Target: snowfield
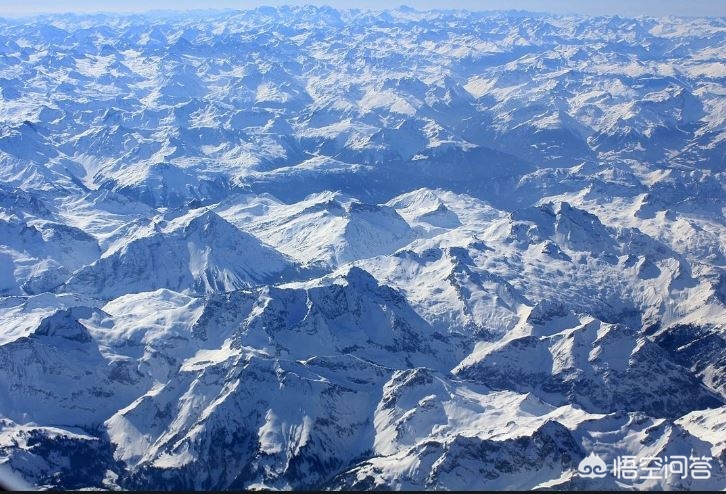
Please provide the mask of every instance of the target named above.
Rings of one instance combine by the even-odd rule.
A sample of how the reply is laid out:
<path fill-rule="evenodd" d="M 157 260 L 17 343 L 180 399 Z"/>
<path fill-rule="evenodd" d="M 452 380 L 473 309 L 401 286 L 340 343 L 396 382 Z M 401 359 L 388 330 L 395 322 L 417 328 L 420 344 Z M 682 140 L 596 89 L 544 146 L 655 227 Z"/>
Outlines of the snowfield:
<path fill-rule="evenodd" d="M 142 15 L 60 15 L 0 21 L 0 464 L 47 488 L 165 489 L 726 489 L 726 19 L 549 16 L 517 12 L 417 11 L 406 7 L 380 12 L 311 7 L 262 8 L 256 10 Z M 610 464 L 618 457 L 710 457 L 709 479 L 659 471 L 659 478 L 582 478 L 577 465 L 593 452 Z"/>

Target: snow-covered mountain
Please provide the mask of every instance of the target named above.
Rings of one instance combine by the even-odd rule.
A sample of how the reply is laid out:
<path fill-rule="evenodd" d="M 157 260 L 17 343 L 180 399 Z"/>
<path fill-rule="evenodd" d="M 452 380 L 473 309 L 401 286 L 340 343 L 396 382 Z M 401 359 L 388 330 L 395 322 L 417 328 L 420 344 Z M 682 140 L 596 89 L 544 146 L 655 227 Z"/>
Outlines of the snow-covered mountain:
<path fill-rule="evenodd" d="M 209 293 L 239 289 L 255 284 L 270 283 L 294 277 L 295 266 L 293 262 L 277 251 L 266 245 L 253 236 L 238 229 L 213 212 L 193 210 L 186 214 L 170 220 L 154 219 L 148 227 L 135 230 L 129 239 L 120 239 L 96 261 L 75 272 L 57 291 L 89 294 L 102 298 L 114 298 L 127 293 L 150 291 L 160 288 L 199 293 Z"/>
<path fill-rule="evenodd" d="M 377 12 L 308 6 L 140 15 L 59 15 L 0 20 L 0 462 L 36 485 L 52 488 L 167 489 L 726 489 L 726 19 L 549 16 L 519 12 L 416 11 L 407 7 Z M 611 463 L 618 457 L 710 457 L 710 479 L 659 472 L 659 478 L 583 478 L 577 466 L 593 453 Z"/>

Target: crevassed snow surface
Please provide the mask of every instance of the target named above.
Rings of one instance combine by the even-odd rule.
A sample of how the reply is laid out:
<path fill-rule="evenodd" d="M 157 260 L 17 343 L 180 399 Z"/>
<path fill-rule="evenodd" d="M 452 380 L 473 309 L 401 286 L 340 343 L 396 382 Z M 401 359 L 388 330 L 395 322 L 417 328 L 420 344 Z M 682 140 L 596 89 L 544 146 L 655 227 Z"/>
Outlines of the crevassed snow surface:
<path fill-rule="evenodd" d="M 515 12 L 416 11 L 408 8 L 379 12 L 310 7 L 282 7 L 240 11 L 138 15 L 60 15 L 0 21 L 0 461 L 38 486 L 54 488 L 167 489 L 534 489 L 726 489 L 726 19 L 545 16 Z M 616 456 L 711 456 L 711 479 L 587 479 L 577 476 L 577 465 L 592 452 L 611 462 Z"/>

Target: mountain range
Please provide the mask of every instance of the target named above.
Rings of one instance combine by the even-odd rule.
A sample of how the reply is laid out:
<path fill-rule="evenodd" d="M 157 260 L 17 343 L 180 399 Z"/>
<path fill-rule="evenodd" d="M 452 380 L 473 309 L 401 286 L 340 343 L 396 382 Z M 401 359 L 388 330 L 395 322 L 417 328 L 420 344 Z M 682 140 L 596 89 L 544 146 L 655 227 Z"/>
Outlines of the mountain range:
<path fill-rule="evenodd" d="M 609 489 L 726 489 L 726 18 L 583 17 L 526 13 L 399 9 L 376 11 L 307 6 L 142 14 L 60 14 L 0 20 L 0 461 L 37 487 L 65 489 Z M 601 458 L 694 456 L 711 458 L 708 480 L 666 474 L 654 479 L 584 478 L 577 465 L 594 452 Z"/>

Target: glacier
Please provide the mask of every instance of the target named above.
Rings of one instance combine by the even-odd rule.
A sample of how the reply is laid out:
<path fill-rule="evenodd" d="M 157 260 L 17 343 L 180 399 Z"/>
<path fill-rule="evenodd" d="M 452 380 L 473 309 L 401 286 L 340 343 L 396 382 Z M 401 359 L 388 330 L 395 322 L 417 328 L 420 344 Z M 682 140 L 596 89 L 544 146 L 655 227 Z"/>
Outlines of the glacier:
<path fill-rule="evenodd" d="M 306 6 L 136 14 L 58 14 L 0 20 L 0 464 L 39 488 L 135 490 L 318 489 L 458 489 L 667 490 L 726 489 L 726 18 L 584 16 L 401 8 L 379 11 Z M 658 478 L 582 478 L 577 464 L 592 453 L 603 459 L 693 456 L 710 458 L 710 477 L 704 480 L 661 471 Z"/>

